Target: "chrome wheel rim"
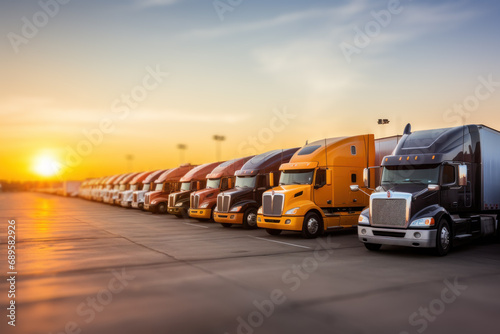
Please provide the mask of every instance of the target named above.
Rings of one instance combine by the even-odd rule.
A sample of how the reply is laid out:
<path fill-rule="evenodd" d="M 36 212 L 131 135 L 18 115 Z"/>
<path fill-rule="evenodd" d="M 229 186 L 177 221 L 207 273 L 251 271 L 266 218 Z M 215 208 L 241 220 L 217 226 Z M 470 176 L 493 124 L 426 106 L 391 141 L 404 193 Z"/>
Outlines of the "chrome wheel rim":
<path fill-rule="evenodd" d="M 256 214 L 252 212 L 253 213 L 249 213 L 247 217 L 247 223 L 251 226 L 255 226 L 256 224 L 256 216 L 257 216 Z"/>
<path fill-rule="evenodd" d="M 314 218 L 310 218 L 307 222 L 307 231 L 311 234 L 313 235 L 316 234 L 319 228 L 319 224 L 317 220 Z"/>
<path fill-rule="evenodd" d="M 448 229 L 445 225 L 441 230 L 440 237 L 441 244 L 443 248 L 443 249 L 447 249 L 449 247 L 450 239 L 450 234 Z"/>

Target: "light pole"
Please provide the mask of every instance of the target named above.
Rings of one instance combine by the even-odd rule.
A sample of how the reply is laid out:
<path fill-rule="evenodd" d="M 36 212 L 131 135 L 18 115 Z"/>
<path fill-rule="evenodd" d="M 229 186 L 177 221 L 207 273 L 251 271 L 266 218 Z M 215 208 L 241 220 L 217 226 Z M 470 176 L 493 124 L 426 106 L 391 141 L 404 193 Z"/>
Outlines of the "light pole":
<path fill-rule="evenodd" d="M 221 142 L 225 140 L 225 136 L 219 135 L 215 135 L 214 134 L 213 139 L 216 143 L 216 161 L 220 161 L 221 149 L 220 144 L 221 146 Z"/>
<path fill-rule="evenodd" d="M 187 148 L 187 145 L 183 144 L 178 144 L 177 147 L 179 149 L 180 157 L 180 164 L 183 164 L 184 158 L 184 152 Z"/>

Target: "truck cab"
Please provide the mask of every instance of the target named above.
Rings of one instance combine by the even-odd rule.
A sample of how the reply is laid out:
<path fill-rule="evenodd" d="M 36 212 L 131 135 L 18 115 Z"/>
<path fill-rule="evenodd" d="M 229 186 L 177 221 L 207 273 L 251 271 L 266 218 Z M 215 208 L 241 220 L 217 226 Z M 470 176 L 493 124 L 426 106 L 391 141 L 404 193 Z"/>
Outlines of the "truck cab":
<path fill-rule="evenodd" d="M 368 134 L 358 136 L 333 138 L 321 140 L 308 144 L 295 153 L 290 162 L 280 166 L 281 174 L 279 186 L 267 191 L 263 195 L 263 206 L 258 210 L 257 225 L 272 235 L 277 235 L 284 231 L 297 231 L 307 238 L 314 238 L 326 231 L 356 227 L 360 212 L 368 205 L 368 199 L 362 194 L 353 194 L 349 189 L 349 185 L 362 185 L 364 169 L 371 166 L 375 166 L 376 156 L 374 135 Z M 396 146 L 397 138 L 391 138 L 393 145 L 392 149 Z"/>
<path fill-rule="evenodd" d="M 103 202 L 109 204 L 113 202 L 113 199 L 114 193 L 118 191 L 120 186 L 120 182 L 129 175 L 130 175 L 128 172 L 127 174 L 123 174 L 121 175 L 117 178 L 110 184 L 110 188 L 104 193 Z"/>
<path fill-rule="evenodd" d="M 279 166 L 284 163 L 288 162 L 298 148 L 282 150 L 274 150 L 256 156 L 246 162 L 241 169 L 235 172 L 236 179 L 234 188 L 220 193 L 217 197 L 217 204 L 214 214 L 214 220 L 219 223 L 224 227 L 230 227 L 234 224 L 243 225 L 243 227 L 248 229 L 257 228 L 257 210 L 262 204 L 262 194 L 267 190 L 274 186 L 274 181 L 278 180 L 280 173 Z"/>
<path fill-rule="evenodd" d="M 197 190 L 205 188 L 207 183 L 206 175 L 219 165 L 220 165 L 220 161 L 215 163 L 210 163 L 201 165 L 194 168 L 184 175 L 180 180 L 181 185 L 179 191 L 171 193 L 168 200 L 168 208 L 167 212 L 174 215 L 179 218 L 187 216 L 190 203 L 190 194 Z"/>
<path fill-rule="evenodd" d="M 382 162 L 381 183 L 376 192 L 371 194 L 369 207 L 362 212 L 359 218 L 358 234 L 361 242 L 370 250 L 378 250 L 383 245 L 394 245 L 425 248 L 433 248 L 438 256 L 446 255 L 453 246 L 470 239 L 498 233 L 498 215 L 500 211 L 500 177 L 498 171 L 500 164 L 498 149 L 500 145 L 500 132 L 481 125 L 470 125 L 451 128 L 411 132 L 411 126 L 408 124 L 400 141 L 393 154 L 385 157 Z M 352 187 L 356 192 L 360 187 Z"/>
<path fill-rule="evenodd" d="M 168 170 L 158 170 L 153 172 L 147 176 L 147 178 L 142 181 L 142 185 L 140 190 L 134 190 L 132 196 L 131 207 L 137 209 L 144 209 L 145 195 L 146 193 L 152 190 L 155 184 L 154 183 L 160 176 Z"/>
<path fill-rule="evenodd" d="M 119 197 L 121 198 L 120 204 L 121 206 L 126 208 L 130 208 L 132 203 L 134 191 L 138 190 L 142 190 L 143 184 L 142 182 L 153 172 L 151 171 L 147 171 L 149 172 L 144 172 L 139 174 L 131 181 L 129 185 L 129 189 L 124 191 L 120 193 Z"/>
<path fill-rule="evenodd" d="M 168 205 L 168 197 L 170 193 L 178 191 L 180 188 L 180 179 L 191 170 L 197 166 L 186 164 L 166 171 L 154 182 L 154 188 L 145 194 L 144 210 L 154 213 L 158 213 L 163 214 L 167 213 Z"/>
<path fill-rule="evenodd" d="M 119 182 L 118 189 L 112 189 L 114 190 L 110 192 L 109 204 L 116 205 L 120 205 L 121 201 L 121 195 L 124 191 L 128 190 L 130 186 L 130 182 L 138 175 L 141 174 L 136 172 L 137 173 L 131 173 L 126 176 Z"/>
<path fill-rule="evenodd" d="M 217 200 L 217 196 L 220 192 L 233 188 L 235 179 L 234 173 L 242 167 L 252 156 L 248 157 L 230 160 L 221 164 L 218 166 L 206 176 L 206 185 L 205 189 L 199 190 L 191 193 L 190 200 L 189 216 L 201 220 L 213 219 L 213 210 L 216 205 Z"/>

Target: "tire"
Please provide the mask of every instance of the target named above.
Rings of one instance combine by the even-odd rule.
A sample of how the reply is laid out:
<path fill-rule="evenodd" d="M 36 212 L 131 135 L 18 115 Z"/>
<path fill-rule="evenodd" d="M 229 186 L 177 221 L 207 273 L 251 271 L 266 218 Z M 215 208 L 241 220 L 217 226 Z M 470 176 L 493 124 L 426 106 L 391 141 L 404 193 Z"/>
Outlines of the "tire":
<path fill-rule="evenodd" d="M 144 211 L 144 204 L 143 203 L 139 203 L 138 206 L 139 209 L 143 211 Z"/>
<path fill-rule="evenodd" d="M 255 208 L 250 208 L 245 211 L 243 218 L 243 227 L 246 229 L 256 229 L 257 227 L 257 209 Z"/>
<path fill-rule="evenodd" d="M 221 223 L 221 225 L 225 228 L 229 228 L 233 225 L 230 223 Z"/>
<path fill-rule="evenodd" d="M 323 224 L 321 219 L 318 214 L 317 214 L 313 212 L 309 212 L 304 218 L 302 232 L 303 237 L 306 238 L 310 239 L 315 238 L 321 235 L 323 231 Z"/>
<path fill-rule="evenodd" d="M 157 208 L 156 212 L 161 214 L 165 214 L 167 211 L 168 207 L 166 203 L 163 202 L 161 203 L 157 206 Z"/>
<path fill-rule="evenodd" d="M 274 229 L 266 229 L 266 232 L 271 235 L 276 236 L 280 234 L 281 234 L 282 230 Z"/>
<path fill-rule="evenodd" d="M 368 243 L 364 243 L 365 248 L 371 251 L 376 251 L 380 250 L 380 249 L 382 245 L 380 244 Z"/>
<path fill-rule="evenodd" d="M 452 246 L 452 236 L 450 227 L 448 221 L 445 219 L 441 219 L 438 224 L 436 239 L 436 243 L 435 254 L 438 256 L 443 256 L 447 255 Z"/>

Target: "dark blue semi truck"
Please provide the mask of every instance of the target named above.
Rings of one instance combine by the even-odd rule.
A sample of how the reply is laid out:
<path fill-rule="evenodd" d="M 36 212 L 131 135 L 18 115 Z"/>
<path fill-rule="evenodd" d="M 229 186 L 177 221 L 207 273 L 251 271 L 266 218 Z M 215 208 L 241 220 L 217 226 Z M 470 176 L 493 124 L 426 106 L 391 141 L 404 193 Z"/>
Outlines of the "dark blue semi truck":
<path fill-rule="evenodd" d="M 500 211 L 500 132 L 483 125 L 469 125 L 451 128 L 411 132 L 411 126 L 408 124 L 401 139 L 392 155 L 385 157 L 382 161 L 381 185 L 370 196 L 370 207 L 364 210 L 359 218 L 358 233 L 360 241 L 370 250 L 378 250 L 383 245 L 396 245 L 413 247 L 434 248 L 438 255 L 446 255 L 452 247 L 464 241 L 485 236 L 499 234 L 498 222 Z M 365 172 L 367 183 L 370 175 L 375 173 Z M 360 189 L 356 187 L 351 188 L 355 191 Z"/>

